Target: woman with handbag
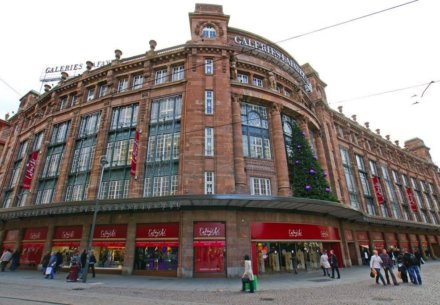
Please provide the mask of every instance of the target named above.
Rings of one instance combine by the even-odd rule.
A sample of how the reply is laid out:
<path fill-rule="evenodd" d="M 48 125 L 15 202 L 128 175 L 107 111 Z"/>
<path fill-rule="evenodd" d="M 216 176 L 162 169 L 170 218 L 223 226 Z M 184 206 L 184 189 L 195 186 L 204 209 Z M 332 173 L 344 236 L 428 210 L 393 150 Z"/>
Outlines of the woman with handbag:
<path fill-rule="evenodd" d="M 45 276 L 46 280 L 47 278 L 54 279 L 55 266 L 56 266 L 57 259 L 56 252 L 52 252 L 52 254 L 49 261 L 47 268 L 46 266 Z"/>
<path fill-rule="evenodd" d="M 244 258 L 244 272 L 242 276 L 242 290 L 244 293 L 245 289 L 245 284 L 248 283 L 249 283 L 250 291 L 250 293 L 254 293 L 254 275 L 252 269 L 252 264 L 250 259 L 248 255 L 245 255 Z"/>

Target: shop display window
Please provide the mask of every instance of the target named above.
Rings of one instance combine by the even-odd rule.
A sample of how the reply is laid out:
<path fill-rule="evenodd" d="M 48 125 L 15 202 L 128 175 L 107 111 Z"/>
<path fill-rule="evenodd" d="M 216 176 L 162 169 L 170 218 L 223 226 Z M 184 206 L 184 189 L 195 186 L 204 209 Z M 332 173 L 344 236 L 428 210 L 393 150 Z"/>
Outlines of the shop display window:
<path fill-rule="evenodd" d="M 54 246 L 53 248 L 52 246 L 51 252 L 60 252 L 62 255 L 63 260 L 61 266 L 64 267 L 69 267 L 70 265 L 71 259 L 74 254 L 78 251 L 79 253 L 79 247 L 75 246 Z"/>
<path fill-rule="evenodd" d="M 178 246 L 147 246 L 141 247 L 137 246 L 135 250 L 134 270 L 138 270 L 159 271 L 176 271 L 178 266 Z"/>
<path fill-rule="evenodd" d="M 206 273 L 224 273 L 224 260 L 225 246 L 214 246 L 210 245 L 208 246 L 195 246 L 195 253 L 194 257 L 195 261 L 195 272 Z"/>
<path fill-rule="evenodd" d="M 96 267 L 107 268 L 116 268 L 121 269 L 123 265 L 124 261 L 125 251 L 125 247 L 99 247 L 93 246 L 92 250 L 97 260 Z"/>
<path fill-rule="evenodd" d="M 28 244 L 23 244 L 20 256 L 20 263 L 21 265 L 30 266 L 37 266 L 40 262 L 41 261 L 44 244 L 34 244 L 26 245 Z"/>

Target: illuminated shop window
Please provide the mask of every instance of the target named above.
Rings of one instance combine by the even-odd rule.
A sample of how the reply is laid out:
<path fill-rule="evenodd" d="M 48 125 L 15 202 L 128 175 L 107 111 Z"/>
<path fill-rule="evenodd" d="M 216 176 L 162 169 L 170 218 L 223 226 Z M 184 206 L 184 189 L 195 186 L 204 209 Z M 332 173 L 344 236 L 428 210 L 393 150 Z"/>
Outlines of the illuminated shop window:
<path fill-rule="evenodd" d="M 202 37 L 207 38 L 215 38 L 216 36 L 216 31 L 214 27 L 210 25 L 206 26 L 205 26 L 202 31 Z"/>

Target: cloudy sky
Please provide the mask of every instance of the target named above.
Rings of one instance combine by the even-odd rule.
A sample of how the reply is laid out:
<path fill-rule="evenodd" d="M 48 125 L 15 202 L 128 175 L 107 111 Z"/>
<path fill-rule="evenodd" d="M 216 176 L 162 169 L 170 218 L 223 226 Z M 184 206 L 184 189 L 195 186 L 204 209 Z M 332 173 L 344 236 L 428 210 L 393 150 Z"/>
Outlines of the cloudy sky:
<path fill-rule="evenodd" d="M 117 1 L 48 1 L 5 0 L 0 13 L 0 29 L 2 45 L 0 49 L 0 117 L 17 110 L 20 98 L 30 90 L 41 91 L 42 86 L 39 80 L 46 67 L 112 59 L 115 49 L 121 49 L 124 57 L 141 54 L 149 49 L 148 40 L 155 39 L 159 49 L 181 44 L 190 39 L 188 13 L 193 12 L 196 2 L 221 4 L 225 13 L 230 15 L 229 26 L 255 33 L 279 44 L 301 64 L 309 63 L 316 69 L 327 86 L 327 95 L 330 106 L 335 109 L 342 105 L 344 114 L 349 117 L 356 113 L 359 123 L 370 122 L 371 130 L 380 129 L 383 136 L 390 134 L 392 141 L 399 140 L 402 146 L 404 141 L 416 137 L 422 138 L 431 151 L 434 162 L 440 164 L 440 138 L 437 134 L 440 109 L 440 45 L 438 41 L 440 25 L 440 2 L 435 0 L 383 0 L 356 1 L 350 0 L 273 0 L 269 1 L 253 0 L 223 0 Z M 282 42 L 286 39 L 359 17 L 400 5 L 409 4 L 332 28 Z M 419 98 L 430 81 L 434 81 L 425 92 L 422 99 Z"/>

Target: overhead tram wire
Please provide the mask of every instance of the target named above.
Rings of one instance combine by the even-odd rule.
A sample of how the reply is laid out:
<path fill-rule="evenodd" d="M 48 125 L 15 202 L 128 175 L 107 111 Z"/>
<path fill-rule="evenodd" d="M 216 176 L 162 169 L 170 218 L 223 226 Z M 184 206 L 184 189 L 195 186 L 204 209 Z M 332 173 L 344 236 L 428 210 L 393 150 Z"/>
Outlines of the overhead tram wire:
<path fill-rule="evenodd" d="M 335 104 L 344 104 L 344 103 L 368 98 L 373 97 L 384 95 L 397 92 L 420 87 L 440 82 L 440 80 L 435 80 L 437 81 L 432 81 L 425 83 L 414 85 L 396 89 L 369 94 L 368 95 L 351 98 L 337 101 L 332 103 Z"/>

